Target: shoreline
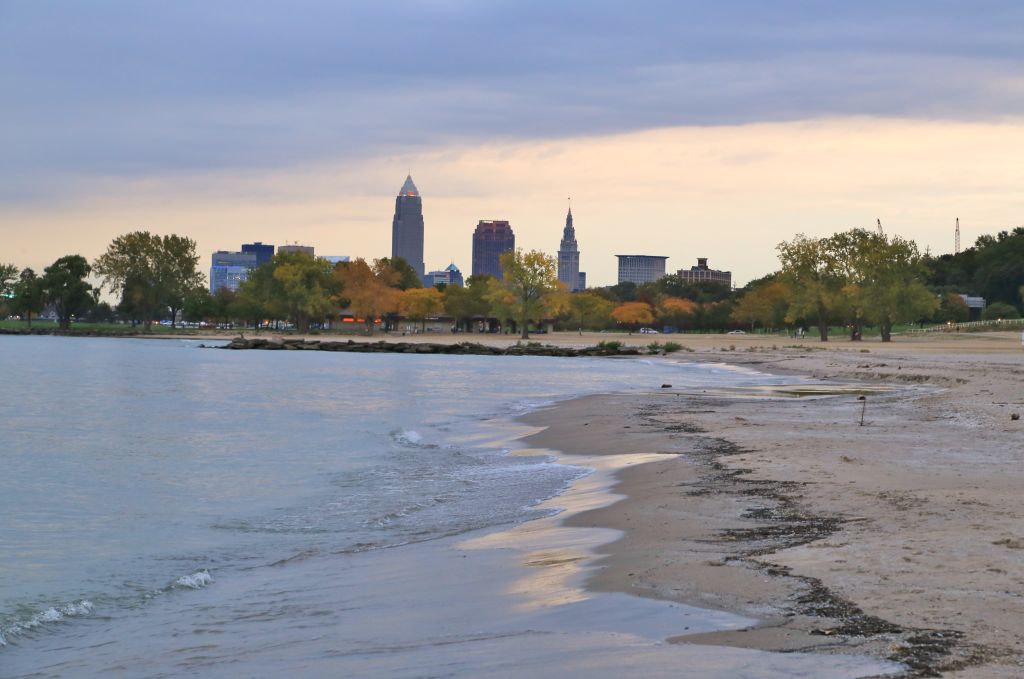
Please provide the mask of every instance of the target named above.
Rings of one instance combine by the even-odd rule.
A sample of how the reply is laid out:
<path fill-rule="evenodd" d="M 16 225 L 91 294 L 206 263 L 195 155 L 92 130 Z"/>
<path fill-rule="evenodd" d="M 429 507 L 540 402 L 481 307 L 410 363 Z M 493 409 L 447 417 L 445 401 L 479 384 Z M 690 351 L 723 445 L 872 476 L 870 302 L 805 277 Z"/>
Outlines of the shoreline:
<path fill-rule="evenodd" d="M 908 664 L 906 676 L 1009 677 L 1020 673 L 1023 611 L 1016 558 L 1024 544 L 1015 490 L 1023 471 L 1012 449 L 1022 430 L 1005 409 L 1014 400 L 1020 355 L 972 355 L 969 364 L 926 354 L 872 357 L 832 350 L 794 354 L 768 351 L 727 356 L 727 364 L 833 380 L 894 383 L 905 388 L 868 396 L 866 426 L 857 425 L 860 404 L 851 396 L 768 398 L 743 393 L 734 397 L 670 391 L 640 395 L 583 397 L 522 418 L 541 429 L 527 443 L 568 453 L 610 454 L 662 451 L 682 456 L 623 470 L 613 491 L 628 497 L 612 506 L 570 517 L 566 524 L 612 527 L 624 531 L 624 537 L 601 548 L 600 566 L 587 585 L 596 591 L 622 591 L 733 612 L 762 620 L 751 630 L 672 638 L 672 642 L 710 644 L 769 650 L 867 654 Z M 723 355 L 702 353 L 687 359 L 723 362 Z M 979 388 L 993 398 L 986 404 L 976 398 Z"/>

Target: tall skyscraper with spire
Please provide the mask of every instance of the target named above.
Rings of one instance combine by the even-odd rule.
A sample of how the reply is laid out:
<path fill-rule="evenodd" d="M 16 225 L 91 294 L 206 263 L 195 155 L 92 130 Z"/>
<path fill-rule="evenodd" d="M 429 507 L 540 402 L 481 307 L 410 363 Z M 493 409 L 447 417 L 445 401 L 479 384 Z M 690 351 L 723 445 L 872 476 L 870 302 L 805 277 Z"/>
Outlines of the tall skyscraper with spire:
<path fill-rule="evenodd" d="M 406 179 L 397 197 L 392 229 L 392 258 L 402 257 L 416 271 L 422 280 L 425 272 L 424 257 L 424 222 L 422 208 L 422 200 L 410 174 Z"/>
<path fill-rule="evenodd" d="M 557 275 L 559 280 L 567 286 L 570 291 L 576 291 L 580 289 L 580 257 L 573 224 L 573 218 L 570 205 L 567 215 L 563 235 L 557 255 Z"/>

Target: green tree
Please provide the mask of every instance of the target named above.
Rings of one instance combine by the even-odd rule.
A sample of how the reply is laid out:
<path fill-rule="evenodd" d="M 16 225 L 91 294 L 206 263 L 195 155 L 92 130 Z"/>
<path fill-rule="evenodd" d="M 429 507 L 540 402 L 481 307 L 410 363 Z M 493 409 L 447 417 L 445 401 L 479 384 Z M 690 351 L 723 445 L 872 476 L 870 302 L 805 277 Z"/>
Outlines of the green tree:
<path fill-rule="evenodd" d="M 792 241 L 779 243 L 777 247 L 782 268 L 780 277 L 790 291 L 789 306 L 786 321 L 793 322 L 801 318 L 806 318 L 817 322 L 821 342 L 828 342 L 828 328 L 830 317 L 841 301 L 842 290 L 845 280 L 835 272 L 827 241 L 798 234 Z"/>
<path fill-rule="evenodd" d="M 121 295 L 120 310 L 143 322 L 145 329 L 149 330 L 160 303 L 160 272 L 161 244 L 160 237 L 145 231 L 136 231 L 117 237 L 108 247 L 107 251 L 95 260 L 93 267 L 96 273 L 103 278 L 104 284 L 112 291 Z"/>
<path fill-rule="evenodd" d="M 14 299 L 13 304 L 15 312 L 26 318 L 30 329 L 32 322 L 32 315 L 40 313 L 44 308 L 46 301 L 42 280 L 31 268 L 26 268 L 21 271 L 18 281 L 13 286 Z"/>
<path fill-rule="evenodd" d="M 1019 310 L 1013 305 L 1003 302 L 996 302 L 986 306 L 982 313 L 982 320 L 989 320 L 1014 319 L 1020 318 Z"/>
<path fill-rule="evenodd" d="M 289 316 L 300 332 L 308 332 L 311 320 L 323 320 L 334 306 L 334 296 L 340 287 L 333 274 L 333 269 L 329 262 L 321 258 L 315 258 L 303 252 L 277 253 L 274 258 L 275 268 L 272 276 L 280 285 L 281 300 L 288 312 Z"/>
<path fill-rule="evenodd" d="M 544 309 L 545 298 L 558 291 L 557 269 L 555 260 L 541 252 L 534 250 L 525 253 L 520 249 L 501 254 L 500 260 L 503 271 L 503 285 L 513 298 L 518 317 L 521 321 L 521 339 L 528 339 L 528 321 L 540 319 L 534 317 Z"/>
<path fill-rule="evenodd" d="M 186 237 L 171 234 L 162 237 L 160 245 L 161 253 L 158 265 L 160 290 L 162 304 L 169 308 L 172 327 L 175 327 L 177 312 L 182 309 L 189 294 L 198 289 L 203 289 L 205 276 L 198 271 L 199 256 L 196 252 L 196 242 Z"/>
<path fill-rule="evenodd" d="M 488 281 L 493 280 L 490 276 L 478 275 L 468 278 L 465 288 L 455 285 L 447 286 L 443 293 L 445 311 L 456 320 L 457 325 L 466 330 L 470 330 L 473 319 L 477 317 L 486 317 L 490 311 L 490 304 L 487 298 L 488 286 Z"/>
<path fill-rule="evenodd" d="M 569 304 L 573 317 L 578 323 L 580 335 L 584 327 L 602 326 L 610 319 L 614 304 L 597 294 L 590 292 L 579 292 L 569 297 Z"/>
<path fill-rule="evenodd" d="M 970 310 L 967 304 L 959 294 L 951 292 L 942 296 L 934 318 L 938 322 L 951 323 L 959 323 L 968 321 L 970 318 Z"/>
<path fill-rule="evenodd" d="M 883 236 L 879 235 L 861 256 L 864 261 L 863 268 L 865 272 L 859 285 L 858 297 L 862 301 L 865 318 L 879 326 L 882 342 L 890 342 L 893 324 L 900 322 L 913 322 L 931 316 L 938 305 L 936 298 L 925 286 L 926 267 L 915 243 L 896 236 Z"/>
<path fill-rule="evenodd" d="M 185 297 L 182 309 L 183 318 L 189 322 L 197 322 L 204 321 L 216 318 L 213 297 L 207 288 L 203 287 L 197 287 L 190 291 Z"/>
<path fill-rule="evenodd" d="M 41 280 L 45 299 L 54 305 L 57 313 L 60 329 L 69 329 L 72 316 L 86 312 L 94 303 L 93 287 L 84 280 L 91 272 L 91 268 L 85 258 L 79 255 L 70 255 L 60 258 L 44 270 L 44 274 Z"/>

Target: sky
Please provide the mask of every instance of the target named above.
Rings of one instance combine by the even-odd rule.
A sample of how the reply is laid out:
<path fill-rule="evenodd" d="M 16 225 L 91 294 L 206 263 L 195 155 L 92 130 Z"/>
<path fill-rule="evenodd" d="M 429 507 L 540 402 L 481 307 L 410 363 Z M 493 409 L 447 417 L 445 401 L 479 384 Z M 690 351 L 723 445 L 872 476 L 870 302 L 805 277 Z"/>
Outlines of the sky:
<path fill-rule="evenodd" d="M 556 252 L 570 196 L 581 260 L 591 286 L 616 283 L 615 254 L 664 254 L 671 272 L 708 256 L 711 267 L 731 270 L 738 285 L 777 269 L 776 244 L 797 234 L 820 235 L 876 223 L 936 254 L 953 251 L 954 220 L 960 219 L 964 247 L 978 236 L 1024 224 L 1024 4 L 1011 2 L 663 1 L 450 0 L 374 2 L 270 1 L 0 0 L 0 261 L 41 269 L 61 255 L 77 252 L 93 259 L 119 234 L 140 229 L 194 237 L 206 269 L 212 252 L 252 241 L 313 244 L 320 255 L 388 256 L 395 195 L 410 172 L 424 200 L 426 268 L 441 269 L 453 261 L 469 274 L 472 230 L 479 219 L 509 219 L 521 248 Z"/>

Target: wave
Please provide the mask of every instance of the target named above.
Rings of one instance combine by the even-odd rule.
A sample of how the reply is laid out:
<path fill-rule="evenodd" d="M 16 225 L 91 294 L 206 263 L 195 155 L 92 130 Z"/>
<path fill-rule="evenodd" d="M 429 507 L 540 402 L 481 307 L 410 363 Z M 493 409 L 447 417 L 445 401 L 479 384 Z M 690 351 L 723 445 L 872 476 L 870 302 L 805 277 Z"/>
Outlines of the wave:
<path fill-rule="evenodd" d="M 207 570 L 201 570 L 189 575 L 179 577 L 173 584 L 171 588 L 182 587 L 193 589 L 200 589 L 212 583 L 214 579 Z"/>
<path fill-rule="evenodd" d="M 0 630 L 0 646 L 6 646 L 8 637 L 23 635 L 24 633 L 48 624 L 63 622 L 67 618 L 86 616 L 91 614 L 94 609 L 94 604 L 87 599 L 58 606 L 52 606 L 34 614 L 27 619 L 13 623 Z"/>
<path fill-rule="evenodd" d="M 438 445 L 423 443 L 423 437 L 419 432 L 409 429 L 396 429 L 389 433 L 392 440 L 399 444 L 407 447 L 433 449 L 438 448 Z"/>

